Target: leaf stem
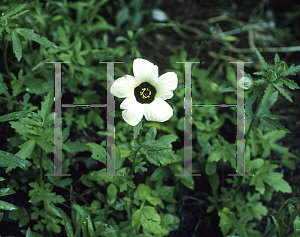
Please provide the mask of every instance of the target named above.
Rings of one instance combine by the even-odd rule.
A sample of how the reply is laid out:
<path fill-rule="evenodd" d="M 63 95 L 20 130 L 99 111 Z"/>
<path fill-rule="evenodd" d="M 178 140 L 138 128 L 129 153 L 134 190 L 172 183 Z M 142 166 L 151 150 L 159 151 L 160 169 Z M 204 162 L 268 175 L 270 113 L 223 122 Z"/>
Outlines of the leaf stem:
<path fill-rule="evenodd" d="M 41 152 L 40 153 L 40 182 L 42 185 L 42 159 L 43 151 L 41 147 L 40 148 Z"/>
<path fill-rule="evenodd" d="M 2 41 L 3 43 L 3 50 L 4 50 L 3 54 L 4 58 L 4 62 L 6 70 L 7 73 L 10 78 L 12 79 L 11 74 L 8 67 L 7 60 L 7 53 L 8 41 L 5 40 L 5 35 L 7 34 L 3 33 Z"/>

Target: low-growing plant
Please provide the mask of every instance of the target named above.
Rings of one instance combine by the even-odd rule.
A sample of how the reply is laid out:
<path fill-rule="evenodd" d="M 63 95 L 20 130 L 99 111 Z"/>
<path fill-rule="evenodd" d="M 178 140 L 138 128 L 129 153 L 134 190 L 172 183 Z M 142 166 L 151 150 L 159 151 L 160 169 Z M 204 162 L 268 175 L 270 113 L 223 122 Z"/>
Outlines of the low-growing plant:
<path fill-rule="evenodd" d="M 0 76 L 0 93 L 2 141 L 0 155 L 1 179 L 0 200 L 0 221 L 19 221 L 19 233 L 29 237 L 50 236 L 86 237 L 93 236 L 115 237 L 171 236 L 179 230 L 182 222 L 178 208 L 182 195 L 184 200 L 192 199 L 207 212 L 195 219 L 196 227 L 202 222 L 208 225 L 212 212 L 219 216 L 219 226 L 223 236 L 286 236 L 293 237 L 299 235 L 300 218 L 293 203 L 300 202 L 300 198 L 291 198 L 284 202 L 276 217 L 270 218 L 263 234 L 257 228 L 257 222 L 269 214 L 265 203 L 271 202 L 275 192 L 292 193 L 291 186 L 277 169 L 279 161 L 288 169 L 296 171 L 295 161 L 297 157 L 277 142 L 289 132 L 280 122 L 283 117 L 270 113 L 271 109 L 279 98 L 293 102 L 286 89 L 300 89 L 296 82 L 288 78 L 300 71 L 300 66 L 288 65 L 275 54 L 274 64 L 268 64 L 256 47 L 255 52 L 264 70 L 252 74 L 243 72 L 243 78 L 237 78 L 234 66 L 226 65 L 226 80 L 210 76 L 208 70 L 192 65 L 193 86 L 193 104 L 236 104 L 237 85 L 245 88 L 245 173 L 254 176 L 236 176 L 225 178 L 236 170 L 236 141 L 230 141 L 221 130 L 227 119 L 234 130 L 236 126 L 235 108 L 228 108 L 225 112 L 214 106 L 193 109 L 192 131 L 193 149 L 193 173 L 202 173 L 201 177 L 174 175 L 185 173 L 183 138 L 185 120 L 183 100 L 185 95 L 184 66 L 177 61 L 192 62 L 200 61 L 196 56 L 190 60 L 183 45 L 179 55 L 175 54 L 169 57 L 171 68 L 164 73 L 158 72 L 156 66 L 147 60 L 135 59 L 141 57 L 138 41 L 148 32 L 161 26 L 152 22 L 146 27 L 142 27 L 141 16 L 133 9 L 136 14 L 135 18 L 122 17 L 122 11 L 127 11 L 127 16 L 133 5 L 127 6 L 123 1 L 117 15 L 118 27 L 111 25 L 99 14 L 113 10 L 106 0 L 85 2 L 78 1 L 73 3 L 48 1 L 46 5 L 36 1 L 35 12 L 26 17 L 26 4 L 19 4 L 6 10 L 0 17 L 0 35 L 2 39 L 3 65 Z M 62 93 L 68 95 L 68 103 L 85 105 L 93 103 L 106 103 L 106 68 L 92 61 L 124 61 L 123 65 L 115 66 L 116 76 L 111 92 L 116 96 L 115 127 L 114 168 L 116 176 L 106 176 L 107 166 L 105 108 L 80 107 L 63 109 L 62 154 L 61 176 L 54 176 L 54 128 L 53 87 L 53 69 L 45 61 L 53 60 L 69 62 L 68 66 L 62 66 Z M 195 179 L 208 180 L 210 192 L 205 192 L 202 199 L 185 195 L 186 190 L 201 193 L 195 183 Z M 139 94 L 142 100 L 135 104 L 141 110 L 130 110 L 134 89 L 133 85 L 140 86 Z M 116 34 L 125 22 L 127 36 Z M 291 218 L 285 223 L 284 207 L 288 207 Z M 0 235 L 11 235 L 2 224 L 0 228 Z M 14 21 L 22 22 L 21 17 L 29 28 L 20 28 Z M 155 91 L 157 95 L 151 103 L 143 104 Z M 15 194 L 25 193 L 25 198 L 17 202 Z M 137 82 L 152 82 L 156 90 Z M 101 40 L 89 36 L 101 32 Z M 280 160 L 274 160 L 274 153 L 280 154 Z M 76 23 L 70 16 L 76 11 Z M 47 39 L 45 35 L 52 38 L 56 44 Z M 114 45 L 110 46 L 111 38 L 115 39 Z M 46 18 L 54 24 L 48 26 Z M 41 44 L 39 49 L 32 41 Z M 288 232 L 293 224 L 293 233 Z M 70 173 L 70 177 L 63 176 Z"/>

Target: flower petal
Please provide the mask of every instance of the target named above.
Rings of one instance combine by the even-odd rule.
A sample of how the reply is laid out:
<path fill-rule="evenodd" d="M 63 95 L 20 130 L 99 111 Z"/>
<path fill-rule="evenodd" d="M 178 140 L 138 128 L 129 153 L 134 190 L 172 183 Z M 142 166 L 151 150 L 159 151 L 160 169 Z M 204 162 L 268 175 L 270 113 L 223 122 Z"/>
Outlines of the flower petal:
<path fill-rule="evenodd" d="M 172 91 L 176 89 L 178 84 L 178 81 L 177 74 L 173 72 L 168 72 L 162 75 L 154 81 L 153 85 L 156 88 L 157 92 L 155 97 L 158 98 L 165 100 L 165 99 L 169 99 L 173 97 L 173 93 Z"/>
<path fill-rule="evenodd" d="M 173 114 L 173 110 L 171 106 L 166 102 L 163 100 L 159 98 L 155 98 L 153 102 L 149 104 L 144 104 L 145 108 L 144 114 L 146 119 L 149 121 L 165 122 L 171 118 Z"/>
<path fill-rule="evenodd" d="M 120 97 L 118 98 L 133 97 L 134 95 L 134 89 L 137 85 L 138 87 L 138 83 L 133 76 L 127 75 L 117 79 L 113 84 L 111 87 L 110 92 L 115 96 Z"/>
<path fill-rule="evenodd" d="M 125 110 L 122 113 L 123 118 L 129 125 L 134 126 L 138 124 L 142 118 L 145 110 L 145 108 L 144 104 L 141 104 L 136 101 L 135 97 L 130 97 L 132 98 L 127 98 L 121 103 L 120 108 Z"/>
<path fill-rule="evenodd" d="M 133 63 L 133 70 L 134 76 L 139 83 L 139 84 L 146 81 L 149 82 L 149 83 L 158 78 L 158 67 L 152 63 L 144 59 L 138 58 L 139 59 L 135 59 Z"/>

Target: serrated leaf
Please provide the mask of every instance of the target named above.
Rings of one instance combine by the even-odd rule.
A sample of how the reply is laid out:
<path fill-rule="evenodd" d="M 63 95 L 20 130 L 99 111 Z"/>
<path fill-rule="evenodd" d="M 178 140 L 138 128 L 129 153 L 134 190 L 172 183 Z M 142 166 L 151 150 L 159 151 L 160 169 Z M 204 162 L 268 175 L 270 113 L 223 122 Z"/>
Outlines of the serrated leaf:
<path fill-rule="evenodd" d="M 17 28 L 16 31 L 17 33 L 21 35 L 26 39 L 32 40 L 42 45 L 47 48 L 47 47 L 56 48 L 58 47 L 54 44 L 54 43 L 50 41 L 46 38 L 34 33 L 34 30 L 32 29 L 21 28 Z"/>
<path fill-rule="evenodd" d="M 34 112 L 28 111 L 21 111 L 19 112 L 15 112 L 7 114 L 3 116 L 0 116 L 0 122 L 8 121 L 12 120 L 16 120 L 17 119 L 31 117 L 36 118 L 42 121 L 42 117 L 38 114 Z"/>
<path fill-rule="evenodd" d="M 34 149 L 35 145 L 35 141 L 33 140 L 29 140 L 27 141 L 21 145 L 19 146 L 20 150 L 16 155 L 17 155 L 23 159 L 30 158 Z"/>
<path fill-rule="evenodd" d="M 271 171 L 276 168 L 277 168 L 277 165 L 273 164 L 274 165 L 269 165 L 265 164 L 256 172 L 255 176 L 252 177 L 250 181 L 250 185 L 255 185 L 255 189 L 263 195 L 265 191 L 265 189 L 264 182 L 273 187 L 276 191 L 280 191 L 286 193 L 291 193 L 292 191 L 290 186 L 289 183 L 282 179 L 283 175 L 280 173 Z"/>
<path fill-rule="evenodd" d="M 18 35 L 15 30 L 12 31 L 12 35 L 13 51 L 18 61 L 20 61 L 22 57 L 22 45 Z"/>
<path fill-rule="evenodd" d="M 6 172 L 6 173 L 13 169 L 14 169 L 17 167 L 19 167 L 24 170 L 28 170 L 27 169 L 30 165 L 31 167 L 31 163 L 28 161 L 21 158 L 16 155 L 12 154 L 8 152 L 2 151 L 0 151 L 0 167 L 7 167 Z"/>
<path fill-rule="evenodd" d="M 161 199 L 152 195 L 151 194 L 152 190 L 148 185 L 144 184 L 139 184 L 136 193 L 137 191 L 137 196 L 142 200 L 146 200 L 151 204 L 154 206 L 158 205 L 162 208 L 164 208 L 164 205 Z"/>
<path fill-rule="evenodd" d="M 79 152 L 88 151 L 90 150 L 90 146 L 89 148 L 88 144 L 84 144 L 79 142 L 79 141 L 72 142 L 69 140 L 68 140 L 64 143 L 63 144 L 62 148 L 67 151 L 71 153 Z"/>
<path fill-rule="evenodd" d="M 156 234 L 160 234 L 162 230 L 160 223 L 161 221 L 160 215 L 157 213 L 154 207 L 146 206 L 142 207 L 142 208 L 135 211 L 132 216 L 132 224 L 133 226 L 137 226 L 137 229 L 139 229 L 141 225 L 142 225 L 145 230 L 146 231 L 150 233 Z"/>
<path fill-rule="evenodd" d="M 220 227 L 222 232 L 224 236 L 227 234 L 232 226 L 232 222 L 231 219 L 233 218 L 237 219 L 236 218 L 233 212 L 231 212 L 229 208 L 225 207 L 224 206 L 223 210 L 219 210 L 218 213 L 218 214 L 220 218 L 219 227 Z"/>
<path fill-rule="evenodd" d="M 41 110 L 38 110 L 38 114 L 42 117 L 43 121 L 43 123 L 45 123 L 48 116 L 52 107 L 54 97 L 53 96 L 53 92 L 51 91 L 44 97 L 44 101 L 41 102 Z"/>
<path fill-rule="evenodd" d="M 296 73 L 300 71 L 300 65 L 295 66 L 293 63 L 282 75 L 284 76 L 291 75 L 296 75 Z"/>
<path fill-rule="evenodd" d="M 6 19 L 11 16 L 19 12 L 20 11 L 22 11 L 26 6 L 26 4 L 19 4 L 17 5 L 16 5 L 11 8 L 3 14 L 0 18 L 1 19 Z"/>
<path fill-rule="evenodd" d="M 293 90 L 296 89 L 300 89 L 300 88 L 294 81 L 287 78 L 285 78 L 281 77 L 279 80 L 279 82 L 281 82 L 286 85 L 291 89 Z"/>
<path fill-rule="evenodd" d="M 287 182 L 282 178 L 283 176 L 283 174 L 276 172 L 272 172 L 265 176 L 264 178 L 264 182 L 268 183 L 271 186 L 277 191 L 280 191 L 284 193 L 292 193 L 292 191 L 291 187 L 288 182 Z"/>
<path fill-rule="evenodd" d="M 265 70 L 269 69 L 268 68 L 268 66 L 264 59 L 260 53 L 256 48 L 256 47 L 253 46 L 253 48 L 254 48 L 256 53 L 258 57 L 260 62 Z"/>
<path fill-rule="evenodd" d="M 86 145 L 90 146 L 92 149 L 92 158 L 93 158 L 99 161 L 104 164 L 106 164 L 106 158 L 107 160 L 106 153 L 106 149 L 102 146 L 95 143 L 87 143 Z"/>
<path fill-rule="evenodd" d="M 287 93 L 284 88 L 281 87 L 281 83 L 274 83 L 275 88 L 288 100 L 292 103 L 293 103 L 292 99 Z"/>
<path fill-rule="evenodd" d="M 135 140 L 136 138 L 140 133 L 140 132 L 142 129 L 143 128 L 142 123 L 143 120 L 141 120 L 137 125 L 133 127 L 134 137 Z"/>
<path fill-rule="evenodd" d="M 9 214 L 9 218 L 15 221 L 20 220 L 19 225 L 19 227 L 22 227 L 29 223 L 29 217 L 27 213 L 27 210 L 23 207 L 19 207 L 18 209 L 14 210 L 12 210 Z"/>
<path fill-rule="evenodd" d="M 150 128 L 148 132 L 147 132 L 145 137 L 145 141 L 148 141 L 155 140 L 155 139 L 157 132 L 155 127 L 151 127 L 153 128 Z"/>
<path fill-rule="evenodd" d="M 274 59 L 274 64 L 275 64 L 280 61 L 280 58 L 278 54 L 276 52 Z"/>
<path fill-rule="evenodd" d="M 273 88 L 274 88 L 272 84 L 271 83 L 269 84 L 268 85 L 265 91 L 264 92 L 264 96 L 263 96 L 261 104 L 264 105 L 270 98 L 273 92 Z"/>
<path fill-rule="evenodd" d="M 173 146 L 171 144 L 171 143 L 176 141 L 178 137 L 177 136 L 173 134 L 168 134 L 170 135 L 164 135 L 159 138 L 158 141 L 159 142 L 163 144 L 169 144 L 169 147 Z"/>
<path fill-rule="evenodd" d="M 267 118 L 269 117 L 263 117 L 261 118 L 270 124 L 281 130 L 289 132 L 290 131 L 283 126 L 283 125 L 278 122 L 278 120 Z"/>

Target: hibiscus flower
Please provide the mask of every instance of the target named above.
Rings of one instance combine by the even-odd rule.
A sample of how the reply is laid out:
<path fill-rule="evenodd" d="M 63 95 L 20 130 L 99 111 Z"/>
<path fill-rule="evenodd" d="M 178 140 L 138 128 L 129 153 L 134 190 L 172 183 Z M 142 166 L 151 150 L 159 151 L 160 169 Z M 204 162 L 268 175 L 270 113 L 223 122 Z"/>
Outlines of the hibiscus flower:
<path fill-rule="evenodd" d="M 120 108 L 123 109 L 122 116 L 125 121 L 132 126 L 137 125 L 145 115 L 146 120 L 151 121 L 164 122 L 170 119 L 173 114 L 173 109 L 165 100 L 173 97 L 173 90 L 177 89 L 178 80 L 177 75 L 173 72 L 168 72 L 158 77 L 158 67 L 152 63 L 144 59 L 139 58 L 134 60 L 133 65 L 133 72 L 134 76 L 126 75 L 116 80 L 111 87 L 110 93 L 120 98 L 127 98 L 121 103 Z"/>

